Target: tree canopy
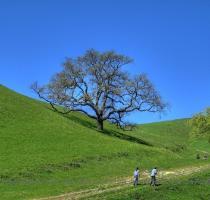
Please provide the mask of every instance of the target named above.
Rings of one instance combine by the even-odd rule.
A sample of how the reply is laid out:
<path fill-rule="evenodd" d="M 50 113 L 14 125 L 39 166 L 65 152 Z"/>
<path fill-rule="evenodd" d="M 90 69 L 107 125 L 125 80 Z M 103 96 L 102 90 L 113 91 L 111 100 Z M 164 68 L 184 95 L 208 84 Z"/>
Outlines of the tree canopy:
<path fill-rule="evenodd" d="M 192 117 L 189 122 L 192 128 L 192 135 L 197 136 L 204 136 L 209 135 L 210 137 L 210 108 L 208 108 L 203 112 L 199 113 Z"/>
<path fill-rule="evenodd" d="M 81 112 L 97 121 L 98 127 L 99 130 L 103 130 L 103 123 L 106 119 L 120 127 L 124 127 L 127 123 L 125 120 L 126 115 L 135 111 L 144 112 L 161 112 L 165 109 L 166 105 L 162 100 L 161 97 L 153 85 L 145 74 L 139 74 L 133 77 L 123 70 L 123 66 L 132 63 L 132 59 L 126 56 L 117 53 L 113 51 L 99 52 L 93 49 L 90 49 L 83 55 L 76 58 L 67 58 L 62 66 L 62 71 L 54 75 L 48 84 L 40 87 L 36 82 L 32 84 L 32 89 L 38 94 L 40 98 L 48 102 L 55 111 L 65 114 L 76 111 Z"/>

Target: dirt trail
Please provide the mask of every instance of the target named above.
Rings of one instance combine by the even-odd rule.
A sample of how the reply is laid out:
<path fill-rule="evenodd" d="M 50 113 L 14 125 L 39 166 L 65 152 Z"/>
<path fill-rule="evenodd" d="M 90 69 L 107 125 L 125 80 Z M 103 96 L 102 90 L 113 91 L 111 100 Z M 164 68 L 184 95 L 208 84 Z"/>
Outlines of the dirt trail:
<path fill-rule="evenodd" d="M 78 191 L 76 192 L 72 192 L 57 196 L 49 197 L 45 198 L 35 199 L 33 200 L 71 200 L 84 199 L 88 197 L 93 197 L 96 195 L 103 193 L 115 191 L 131 186 L 133 179 L 132 177 L 125 177 L 123 178 L 118 180 L 114 182 L 107 184 L 100 185 L 100 186 L 96 188 Z M 203 170 L 210 169 L 210 164 L 206 164 L 206 165 L 197 166 L 193 166 L 168 170 L 163 170 L 159 171 L 158 175 L 158 179 L 168 179 L 181 176 L 186 176 Z M 149 173 L 145 171 L 141 173 L 140 181 L 145 181 L 149 180 Z"/>

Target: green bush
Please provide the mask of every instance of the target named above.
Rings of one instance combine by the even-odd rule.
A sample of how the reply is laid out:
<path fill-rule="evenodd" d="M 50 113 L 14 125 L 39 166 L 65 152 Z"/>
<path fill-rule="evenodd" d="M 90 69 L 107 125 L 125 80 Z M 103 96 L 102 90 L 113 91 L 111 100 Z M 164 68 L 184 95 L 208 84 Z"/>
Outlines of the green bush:
<path fill-rule="evenodd" d="M 189 124 L 192 128 L 191 134 L 193 135 L 191 136 L 203 136 L 210 135 L 210 108 L 207 108 L 205 111 L 195 115 L 195 116 L 191 117 L 193 118 L 189 120 Z M 209 140 L 210 142 L 210 139 Z"/>

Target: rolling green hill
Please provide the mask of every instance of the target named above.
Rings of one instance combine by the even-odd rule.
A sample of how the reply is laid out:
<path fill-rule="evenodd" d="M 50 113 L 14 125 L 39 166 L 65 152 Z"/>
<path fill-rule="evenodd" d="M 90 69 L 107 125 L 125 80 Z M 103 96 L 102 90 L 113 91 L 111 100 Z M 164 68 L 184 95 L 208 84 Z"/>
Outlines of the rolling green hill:
<path fill-rule="evenodd" d="M 189 137 L 189 127 L 187 126 L 186 119 L 164 122 L 140 125 L 133 131 L 123 131 L 116 129 L 113 125 L 106 123 L 104 133 L 98 132 L 96 128 L 95 122 L 79 113 L 74 113 L 64 116 L 52 111 L 48 105 L 19 94 L 5 87 L 0 85 L 0 189 L 1 199 L 27 199 L 59 194 L 86 188 L 90 188 L 106 182 L 113 181 L 117 178 L 131 175 L 135 167 L 139 166 L 141 170 L 149 170 L 154 166 L 161 168 L 170 168 L 176 166 L 182 166 L 207 162 L 203 159 L 197 160 L 195 155 L 199 152 L 201 155 L 210 152 L 207 140 L 191 140 Z"/>

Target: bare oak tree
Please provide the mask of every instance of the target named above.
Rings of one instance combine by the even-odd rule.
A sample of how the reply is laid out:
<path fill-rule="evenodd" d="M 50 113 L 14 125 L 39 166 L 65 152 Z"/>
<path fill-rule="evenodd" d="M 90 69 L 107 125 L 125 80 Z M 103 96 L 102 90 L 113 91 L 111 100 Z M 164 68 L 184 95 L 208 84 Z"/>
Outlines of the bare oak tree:
<path fill-rule="evenodd" d="M 73 59 L 68 57 L 63 64 L 63 70 L 55 75 L 47 85 L 41 87 L 36 83 L 32 84 L 32 88 L 38 95 L 42 99 L 48 102 L 55 111 L 65 114 L 75 111 L 84 113 L 87 116 L 96 120 L 99 130 L 103 130 L 103 124 L 105 120 L 111 121 L 111 122 L 116 124 L 120 127 L 126 126 L 125 117 L 126 115 L 134 111 L 145 112 L 162 112 L 166 106 L 162 101 L 160 96 L 145 74 L 141 74 L 134 77 L 130 76 L 126 71 L 122 70 L 123 66 L 131 63 L 132 61 L 129 57 L 115 53 L 114 51 L 110 51 L 101 53 L 92 49 L 87 51 L 84 55 Z"/>

